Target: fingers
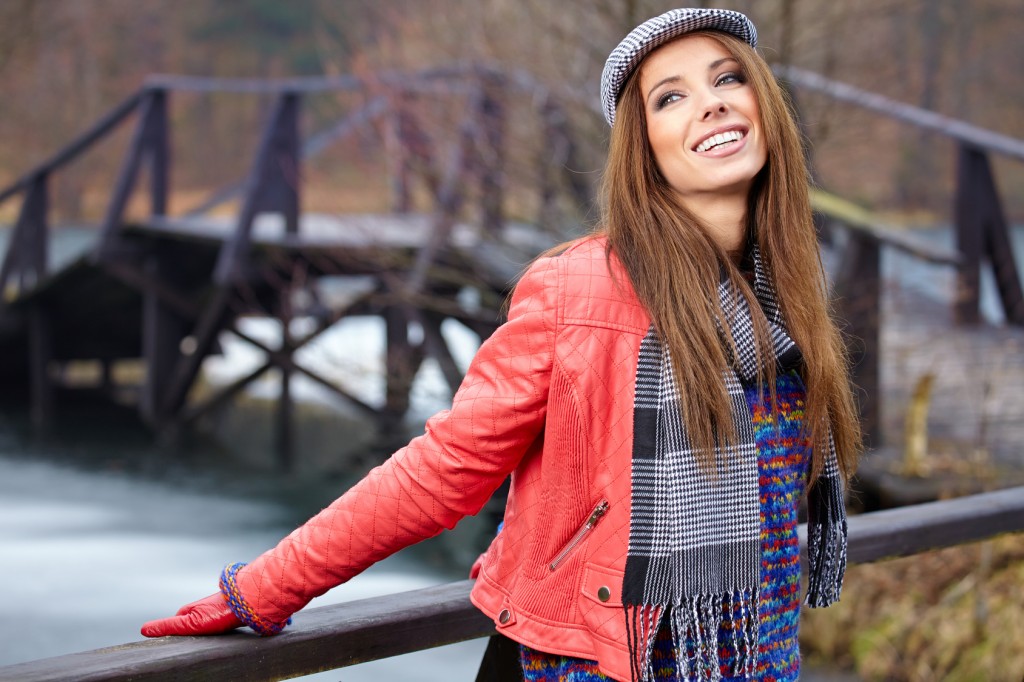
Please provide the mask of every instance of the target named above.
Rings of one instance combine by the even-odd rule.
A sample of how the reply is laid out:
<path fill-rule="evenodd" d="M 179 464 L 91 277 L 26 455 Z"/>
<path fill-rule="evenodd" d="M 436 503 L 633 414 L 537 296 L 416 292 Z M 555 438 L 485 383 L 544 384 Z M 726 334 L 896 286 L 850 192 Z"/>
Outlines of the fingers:
<path fill-rule="evenodd" d="M 181 623 L 184 619 L 176 616 L 176 617 L 167 618 L 150 621 L 144 624 L 141 629 L 141 634 L 146 637 L 159 637 L 173 635 L 180 635 L 193 634 L 190 632 L 186 631 Z"/>
<path fill-rule="evenodd" d="M 148 637 L 219 634 L 238 627 L 242 624 L 229 609 L 223 597 L 218 593 L 184 606 L 172 617 L 146 622 L 141 629 L 141 635 Z"/>

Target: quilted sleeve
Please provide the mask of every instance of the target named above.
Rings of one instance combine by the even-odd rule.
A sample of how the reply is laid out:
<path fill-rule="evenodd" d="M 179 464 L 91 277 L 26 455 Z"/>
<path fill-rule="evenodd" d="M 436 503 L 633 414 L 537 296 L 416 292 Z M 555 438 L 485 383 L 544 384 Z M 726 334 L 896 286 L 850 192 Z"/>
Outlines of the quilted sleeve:
<path fill-rule="evenodd" d="M 261 617 L 272 622 L 282 622 L 313 599 L 402 548 L 454 526 L 463 516 L 477 513 L 539 435 L 544 423 L 558 312 L 558 258 L 539 259 L 521 279 L 514 292 L 508 320 L 479 348 L 449 409 L 431 417 L 422 436 L 416 438 L 317 515 L 237 573 L 237 587 L 246 603 Z"/>

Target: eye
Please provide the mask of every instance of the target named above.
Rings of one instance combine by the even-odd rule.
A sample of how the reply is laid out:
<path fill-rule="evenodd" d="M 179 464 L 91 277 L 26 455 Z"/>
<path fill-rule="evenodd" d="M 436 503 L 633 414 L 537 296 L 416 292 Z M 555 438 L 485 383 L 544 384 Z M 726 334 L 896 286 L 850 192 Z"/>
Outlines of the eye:
<path fill-rule="evenodd" d="M 746 80 L 742 73 L 734 72 L 728 72 L 721 75 L 716 79 L 715 84 L 716 87 L 725 85 L 738 84 L 742 84 L 746 82 Z"/>
<path fill-rule="evenodd" d="M 656 102 L 656 109 L 659 110 L 679 100 L 683 99 L 683 95 L 676 91 L 669 91 L 659 97 Z"/>

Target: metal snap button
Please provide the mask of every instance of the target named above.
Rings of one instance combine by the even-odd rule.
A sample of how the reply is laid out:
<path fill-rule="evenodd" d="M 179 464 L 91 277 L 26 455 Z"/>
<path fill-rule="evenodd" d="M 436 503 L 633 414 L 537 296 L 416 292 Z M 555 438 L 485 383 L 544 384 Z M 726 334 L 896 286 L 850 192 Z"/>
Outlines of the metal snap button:
<path fill-rule="evenodd" d="M 499 623 L 503 625 L 508 623 L 511 618 L 511 613 L 508 609 L 504 609 L 498 614 L 498 619 Z"/>
<path fill-rule="evenodd" d="M 606 602 L 610 600 L 611 594 L 610 589 L 606 586 L 601 586 L 597 592 L 598 599 L 602 602 Z"/>

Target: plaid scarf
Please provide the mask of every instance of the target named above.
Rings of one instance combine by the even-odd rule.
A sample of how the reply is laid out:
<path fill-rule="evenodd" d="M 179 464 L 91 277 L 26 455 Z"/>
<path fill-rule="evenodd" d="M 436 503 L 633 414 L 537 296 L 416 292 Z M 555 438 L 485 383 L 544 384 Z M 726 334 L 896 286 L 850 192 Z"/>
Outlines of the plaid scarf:
<path fill-rule="evenodd" d="M 736 654 L 732 676 L 747 676 L 755 669 L 758 646 L 758 592 L 761 560 L 759 481 L 755 432 L 742 387 L 757 381 L 758 362 L 751 309 L 726 276 L 718 287 L 720 305 L 734 344 L 724 343 L 729 363 L 722 375 L 729 395 L 736 439 L 732 446 L 715 449 L 716 475 L 710 476 L 699 464 L 683 423 L 671 358 L 652 327 L 640 345 L 635 394 L 630 532 L 623 591 L 634 680 L 652 679 L 651 650 L 660 624 L 666 619 L 670 626 L 684 679 L 717 680 L 721 678 L 718 651 L 720 624 L 731 621 L 728 631 Z M 823 607 L 838 600 L 846 562 L 846 523 L 842 483 L 831 435 L 823 472 L 809 494 L 808 552 L 809 578 L 806 604 Z M 802 355 L 786 331 L 770 280 L 755 246 L 752 254 L 754 266 L 754 293 L 768 322 L 772 350 L 780 373 L 801 365 Z"/>

